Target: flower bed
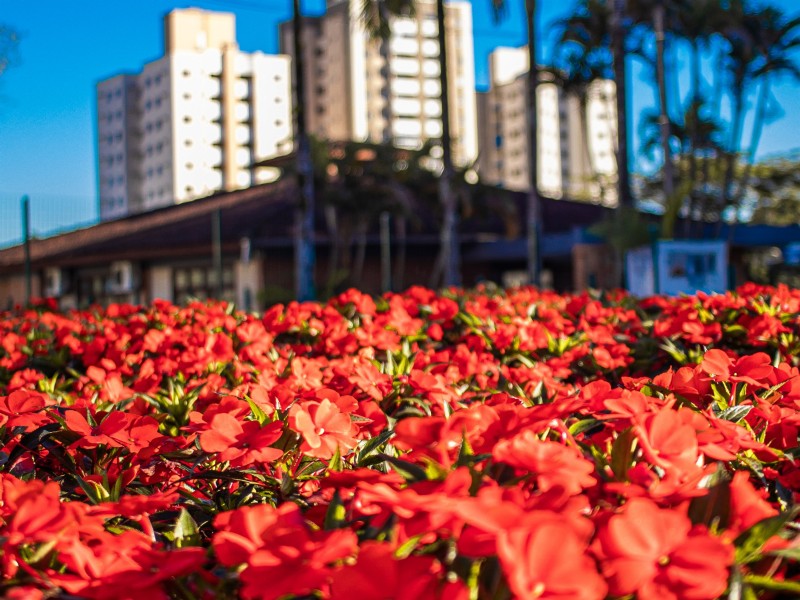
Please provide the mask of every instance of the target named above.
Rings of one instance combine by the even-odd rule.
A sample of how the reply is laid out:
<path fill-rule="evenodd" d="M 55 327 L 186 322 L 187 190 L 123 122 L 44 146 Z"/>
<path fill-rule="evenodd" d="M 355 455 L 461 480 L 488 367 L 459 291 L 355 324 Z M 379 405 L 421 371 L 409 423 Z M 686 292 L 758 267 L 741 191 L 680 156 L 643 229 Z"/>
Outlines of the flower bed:
<path fill-rule="evenodd" d="M 794 520 L 800 487 L 800 376 L 800 291 L 747 286 L 727 295 L 636 301 L 622 294 L 565 296 L 531 290 L 434 293 L 421 287 L 375 299 L 351 290 L 328 303 L 278 305 L 260 317 L 236 312 L 222 304 L 122 306 L 63 314 L 46 305 L 3 315 L 0 360 L 0 594 L 8 597 L 159 598 L 495 599 L 499 598 L 640 599 L 784 598 L 800 596 L 800 540 Z"/>

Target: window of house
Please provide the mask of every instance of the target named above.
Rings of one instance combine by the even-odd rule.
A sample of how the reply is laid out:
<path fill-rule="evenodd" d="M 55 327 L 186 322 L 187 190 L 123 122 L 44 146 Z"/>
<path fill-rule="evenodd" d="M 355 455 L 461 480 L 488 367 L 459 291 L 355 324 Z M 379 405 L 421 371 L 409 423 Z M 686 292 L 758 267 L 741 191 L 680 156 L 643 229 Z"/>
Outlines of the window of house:
<path fill-rule="evenodd" d="M 175 302 L 182 303 L 194 298 L 199 299 L 216 298 L 221 289 L 222 297 L 218 299 L 231 301 L 235 300 L 234 272 L 232 263 L 223 262 L 222 269 L 222 279 L 221 286 L 217 286 L 217 272 L 212 266 L 194 266 L 178 267 L 173 270 L 173 279 Z"/>

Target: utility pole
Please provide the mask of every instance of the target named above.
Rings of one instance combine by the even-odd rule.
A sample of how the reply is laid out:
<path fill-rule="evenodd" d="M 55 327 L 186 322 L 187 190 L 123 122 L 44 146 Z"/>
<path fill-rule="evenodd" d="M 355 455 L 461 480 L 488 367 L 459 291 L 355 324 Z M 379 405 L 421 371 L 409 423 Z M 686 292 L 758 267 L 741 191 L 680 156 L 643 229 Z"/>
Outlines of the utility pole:
<path fill-rule="evenodd" d="M 529 62 L 528 83 L 528 136 L 529 140 L 528 155 L 529 183 L 526 212 L 527 270 L 529 283 L 536 286 L 540 285 L 540 266 L 541 262 L 539 241 L 542 228 L 541 224 L 538 173 L 538 92 L 539 75 L 536 46 L 536 22 L 537 4 L 536 0 L 526 0 L 525 5 L 528 34 L 528 58 Z"/>
<path fill-rule="evenodd" d="M 446 20 L 444 0 L 436 0 L 438 32 L 442 114 L 442 153 L 443 171 L 439 180 L 439 191 L 440 199 L 443 209 L 443 225 L 440 238 L 442 253 L 443 282 L 445 286 L 461 286 L 460 257 L 460 243 L 458 233 L 458 226 L 459 220 L 457 200 L 453 190 L 453 168 L 451 146 L 448 58 L 445 24 Z"/>
<path fill-rule="evenodd" d="M 25 301 L 26 305 L 30 303 L 32 296 L 32 274 L 31 263 L 30 240 L 30 204 L 28 195 L 24 195 L 21 200 L 22 216 L 23 243 L 24 247 L 24 267 L 25 289 Z"/>
<path fill-rule="evenodd" d="M 293 74 L 296 94 L 294 107 L 296 118 L 296 155 L 299 196 L 299 201 L 295 216 L 295 277 L 296 295 L 298 302 L 314 300 L 316 295 L 314 283 L 315 258 L 314 237 L 314 210 L 315 196 L 312 159 L 306 119 L 306 100 L 303 61 L 302 18 L 300 7 L 300 0 L 293 0 Z"/>
<path fill-rule="evenodd" d="M 665 8 L 663 4 L 658 2 L 653 9 L 653 21 L 657 50 L 656 54 L 657 60 L 657 72 L 660 108 L 659 115 L 659 123 L 662 148 L 664 159 L 662 174 L 665 201 L 670 202 L 674 189 L 674 182 L 673 165 L 670 144 L 670 123 L 667 108 L 667 94 L 665 78 Z"/>
<path fill-rule="evenodd" d="M 613 56 L 616 91 L 617 119 L 617 156 L 618 178 L 618 202 L 620 207 L 632 207 L 633 203 L 630 184 L 628 152 L 627 115 L 627 94 L 624 18 L 626 11 L 626 0 L 612 0 L 613 4 L 611 19 L 612 50 Z"/>

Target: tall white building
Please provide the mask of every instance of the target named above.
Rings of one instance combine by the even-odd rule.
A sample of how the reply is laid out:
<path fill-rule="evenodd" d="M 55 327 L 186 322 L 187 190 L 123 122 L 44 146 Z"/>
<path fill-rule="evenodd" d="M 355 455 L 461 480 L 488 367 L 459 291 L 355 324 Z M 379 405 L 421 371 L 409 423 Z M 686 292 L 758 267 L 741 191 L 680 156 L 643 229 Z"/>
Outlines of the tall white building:
<path fill-rule="evenodd" d="M 554 83 L 541 82 L 537 88 L 538 111 L 538 176 L 540 192 L 550 197 L 592 201 L 616 205 L 616 129 L 617 125 L 614 81 L 602 80 L 589 85 L 585 98 L 566 93 Z M 529 140 L 527 120 L 528 102 L 528 57 L 526 48 L 497 48 L 490 56 L 490 89 L 478 95 L 480 148 L 479 173 L 485 182 L 520 191 L 529 188 Z"/>
<path fill-rule="evenodd" d="M 431 0 L 418 1 L 414 17 L 392 18 L 390 38 L 384 42 L 369 40 L 359 20 L 360 0 L 328 0 L 327 13 L 320 17 L 303 19 L 303 44 L 307 116 L 310 133 L 332 140 L 367 140 L 375 142 L 390 141 L 401 147 L 417 147 L 427 140 L 440 138 L 442 134 L 442 117 L 438 33 L 435 2 Z M 467 2 L 451 2 L 446 5 L 445 20 L 447 38 L 451 136 L 454 164 L 470 164 L 478 157 L 478 138 L 471 5 Z M 292 23 L 284 23 L 281 27 L 282 52 L 293 54 Z"/>
<path fill-rule="evenodd" d="M 291 150 L 292 124 L 290 60 L 287 56 L 240 52 L 236 43 L 234 15 L 193 9 L 171 11 L 165 18 L 165 51 L 163 57 L 145 65 L 141 73 L 118 75 L 97 84 L 98 180 L 101 219 L 106 220 L 192 200 L 222 190 L 231 190 L 270 180 L 270 169 L 257 169 L 250 166 L 258 160 Z"/>

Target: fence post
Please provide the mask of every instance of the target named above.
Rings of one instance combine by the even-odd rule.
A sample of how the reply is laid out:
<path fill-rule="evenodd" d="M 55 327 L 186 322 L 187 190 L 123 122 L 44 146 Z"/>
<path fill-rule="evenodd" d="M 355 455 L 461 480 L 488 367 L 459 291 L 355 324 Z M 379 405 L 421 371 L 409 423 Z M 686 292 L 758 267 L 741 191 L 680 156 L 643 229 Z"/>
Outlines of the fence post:
<path fill-rule="evenodd" d="M 380 216 L 380 226 L 381 268 L 382 292 L 392 291 L 391 255 L 390 242 L 390 213 L 383 211 Z"/>
<path fill-rule="evenodd" d="M 221 209 L 217 208 L 212 215 L 212 257 L 213 269 L 215 274 L 216 284 L 216 300 L 221 301 L 223 289 L 222 244 L 221 241 Z"/>
<path fill-rule="evenodd" d="M 25 300 L 26 305 L 30 303 L 32 295 L 32 277 L 30 247 L 30 204 L 28 195 L 24 195 L 21 200 L 22 222 L 24 253 Z"/>

